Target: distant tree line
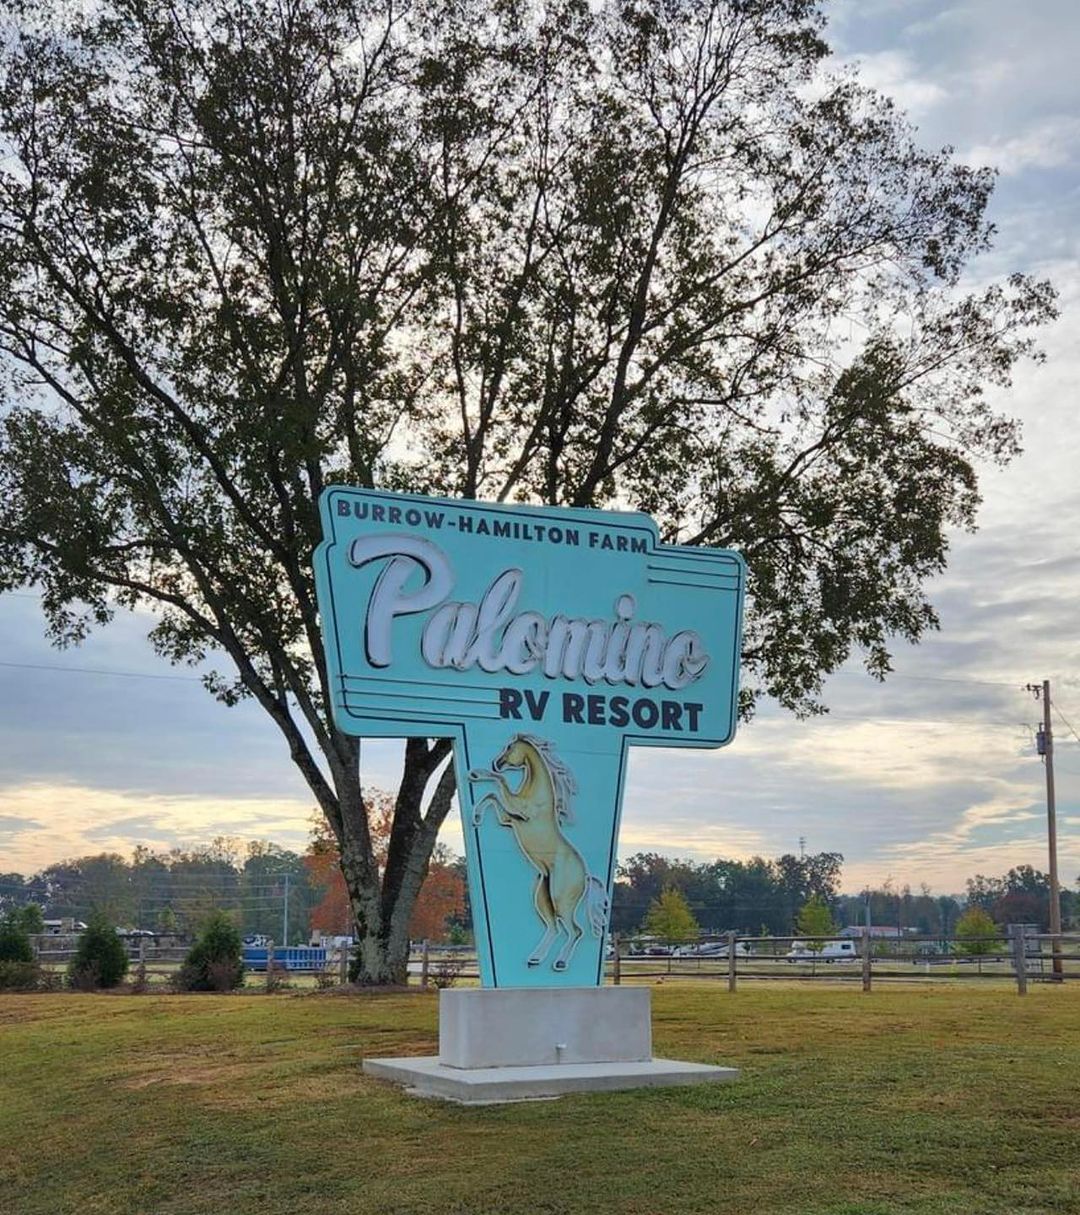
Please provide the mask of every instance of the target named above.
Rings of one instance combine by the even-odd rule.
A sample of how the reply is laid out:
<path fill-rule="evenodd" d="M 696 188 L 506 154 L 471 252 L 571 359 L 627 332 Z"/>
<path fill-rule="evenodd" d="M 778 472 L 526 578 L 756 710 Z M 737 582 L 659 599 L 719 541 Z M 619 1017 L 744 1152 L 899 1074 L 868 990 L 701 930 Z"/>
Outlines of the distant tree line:
<path fill-rule="evenodd" d="M 803 857 L 786 854 L 772 861 L 757 856 L 748 861 L 718 859 L 710 863 L 674 859 L 654 853 L 636 853 L 618 866 L 613 902 L 611 930 L 622 934 L 638 931 L 644 923 L 652 903 L 670 888 L 681 892 L 697 922 L 706 931 L 737 931 L 744 934 L 782 935 L 790 932 L 799 910 L 815 895 L 833 907 L 840 901 L 839 888 L 843 859 L 840 853 L 824 852 Z"/>
<path fill-rule="evenodd" d="M 0 914 L 36 904 L 44 918 L 86 920 L 97 911 L 114 925 L 192 936 L 213 911 L 228 911 L 243 934 L 263 934 L 281 943 L 287 892 L 290 944 L 305 941 L 312 929 L 349 934 L 352 929 L 350 903 L 338 868 L 332 838 L 319 826 L 303 855 L 262 840 L 245 843 L 222 836 L 194 848 L 158 852 L 139 844 L 129 860 L 115 853 L 101 853 L 56 863 L 31 876 L 0 872 Z M 647 930 L 649 911 L 675 890 L 702 931 L 784 936 L 798 931 L 799 916 L 808 903 L 822 904 L 838 928 L 866 923 L 932 936 L 954 936 L 964 908 L 981 908 L 999 928 L 1011 923 L 1037 924 L 1042 932 L 1049 927 L 1049 876 L 1027 864 L 1015 867 L 999 878 L 978 874 L 966 881 L 966 896 L 934 895 L 925 884 L 917 891 L 890 883 L 852 895 L 839 893 L 844 856 L 836 852 L 700 862 L 648 852 L 634 854 L 618 866 L 610 930 L 625 935 Z M 464 860 L 443 849 L 433 855 L 410 935 L 463 943 L 469 935 L 470 920 Z M 1080 891 L 1062 889 L 1062 920 L 1068 926 L 1080 921 Z M 388 831 L 392 819 L 387 794 L 387 807 L 373 819 Z"/>
<path fill-rule="evenodd" d="M 1000 926 L 1012 923 L 1038 924 L 1041 931 L 1049 931 L 1049 880 L 1046 874 L 1027 865 L 1011 869 L 1001 878 L 977 875 L 967 881 L 967 896 L 934 895 L 924 883 L 916 894 L 907 884 L 897 887 L 890 882 L 854 895 L 839 893 L 844 856 L 834 851 L 802 856 L 787 854 L 775 859 L 754 857 L 746 861 L 720 859 L 710 862 L 675 859 L 655 853 L 637 853 L 619 865 L 613 900 L 612 931 L 625 934 L 643 930 L 651 907 L 669 890 L 679 891 L 703 932 L 735 931 L 748 935 L 783 935 L 795 932 L 800 911 L 813 899 L 825 905 L 838 928 L 867 923 L 930 936 L 951 937 L 966 906 L 979 906 Z M 1080 916 L 1080 892 L 1062 888 L 1062 921 L 1071 926 Z"/>
<path fill-rule="evenodd" d="M 995 878 L 978 874 L 967 881 L 967 904 L 984 909 L 997 924 L 1016 923 L 1039 924 L 1041 931 L 1049 931 L 1050 886 L 1049 875 L 1028 865 L 1020 865 L 1009 870 L 1003 877 Z M 1063 926 L 1075 926 L 1080 917 L 1080 889 L 1074 890 L 1061 887 L 1061 913 Z"/>
<path fill-rule="evenodd" d="M 44 918 L 88 921 L 95 912 L 115 926 L 191 936 L 214 911 L 228 911 L 243 934 L 264 934 L 281 943 L 287 898 L 290 943 L 306 940 L 311 909 L 321 900 L 323 891 L 310 881 L 303 855 L 266 841 L 243 842 L 220 836 L 208 844 L 159 852 L 139 844 L 129 860 L 113 851 L 57 862 L 28 877 L 15 873 L 0 873 L 0 910 L 33 903 L 41 907 Z"/>
<path fill-rule="evenodd" d="M 214 915 L 227 914 L 242 935 L 264 935 L 279 944 L 305 943 L 313 930 L 332 935 L 354 935 L 356 926 L 333 839 L 320 816 L 315 816 L 309 848 L 302 854 L 266 841 L 243 842 L 226 836 L 189 849 L 154 850 L 138 844 L 130 859 L 112 851 L 54 863 L 32 876 L 0 872 L 0 915 L 36 907 L 35 919 L 90 921 L 93 915 L 122 928 L 193 937 Z M 441 845 L 429 860 L 421 895 L 416 901 L 410 927 L 413 936 L 437 940 L 461 938 L 468 923 L 463 861 Z M 374 807 L 373 828 L 385 842 L 392 822 L 393 798 L 376 790 L 368 793 Z M 377 855 L 385 859 L 385 846 Z"/>

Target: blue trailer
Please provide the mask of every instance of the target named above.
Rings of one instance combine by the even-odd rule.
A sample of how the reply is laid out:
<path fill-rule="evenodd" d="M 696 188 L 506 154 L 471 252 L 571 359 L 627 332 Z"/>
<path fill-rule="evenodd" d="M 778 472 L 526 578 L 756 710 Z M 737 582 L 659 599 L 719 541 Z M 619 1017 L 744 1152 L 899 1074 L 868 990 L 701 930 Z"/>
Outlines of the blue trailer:
<path fill-rule="evenodd" d="M 274 947 L 273 958 L 275 967 L 292 972 L 312 972 L 324 970 L 327 962 L 327 950 L 323 947 L 296 946 L 298 947 Z M 266 972 L 268 948 L 259 946 L 243 946 L 243 962 L 245 969 L 255 972 Z"/>

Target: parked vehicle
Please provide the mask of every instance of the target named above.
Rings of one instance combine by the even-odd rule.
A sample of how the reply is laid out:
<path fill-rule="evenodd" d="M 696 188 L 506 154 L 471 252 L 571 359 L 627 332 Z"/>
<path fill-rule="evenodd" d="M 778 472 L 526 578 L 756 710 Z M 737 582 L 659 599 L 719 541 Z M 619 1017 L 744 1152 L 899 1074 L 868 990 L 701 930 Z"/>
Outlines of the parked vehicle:
<path fill-rule="evenodd" d="M 804 941 L 795 940 L 786 956 L 788 962 L 793 963 L 798 961 L 855 962 L 859 957 L 857 942 L 853 940 L 826 941 L 819 950 L 814 950 Z"/>
<path fill-rule="evenodd" d="M 727 941 L 715 940 L 677 947 L 674 952 L 676 956 L 685 957 L 704 957 L 725 958 L 729 955 Z M 736 956 L 750 957 L 751 953 L 750 943 L 745 941 L 736 942 Z"/>

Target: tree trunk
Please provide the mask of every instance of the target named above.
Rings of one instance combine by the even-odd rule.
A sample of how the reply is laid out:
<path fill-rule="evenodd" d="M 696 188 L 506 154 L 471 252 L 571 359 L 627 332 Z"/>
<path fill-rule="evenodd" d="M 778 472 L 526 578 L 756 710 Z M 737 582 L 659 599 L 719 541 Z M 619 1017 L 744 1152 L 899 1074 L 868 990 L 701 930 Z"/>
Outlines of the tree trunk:
<path fill-rule="evenodd" d="M 356 923 L 359 944 L 352 974 L 357 983 L 372 985 L 406 985 L 410 938 L 408 928 L 438 834 L 452 801 L 455 788 L 453 762 L 442 766 L 450 751 L 449 741 L 410 739 L 406 744 L 404 768 L 396 802 L 386 860 L 381 875 L 373 851 L 359 779 L 346 776 L 338 782 L 341 829 L 338 833 L 342 871 Z M 441 766 L 442 770 L 423 814 L 425 793 Z"/>

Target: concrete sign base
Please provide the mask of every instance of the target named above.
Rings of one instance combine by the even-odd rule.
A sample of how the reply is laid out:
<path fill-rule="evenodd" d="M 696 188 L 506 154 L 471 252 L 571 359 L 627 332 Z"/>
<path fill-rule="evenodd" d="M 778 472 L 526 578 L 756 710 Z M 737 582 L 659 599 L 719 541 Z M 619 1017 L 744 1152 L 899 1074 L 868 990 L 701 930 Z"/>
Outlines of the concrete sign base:
<path fill-rule="evenodd" d="M 650 993 L 647 988 L 446 989 L 440 993 L 440 1054 L 436 1057 L 366 1059 L 363 1064 L 365 1074 L 403 1084 L 411 1093 L 469 1104 L 493 1103 L 555 1097 L 566 1093 L 730 1081 L 738 1076 L 737 1069 L 695 1063 L 651 1058 Z"/>
<path fill-rule="evenodd" d="M 650 992 L 646 987 L 609 987 L 554 988 L 446 989 L 439 994 L 439 1059 L 446 1065 L 461 1069 L 582 1063 L 645 1062 L 652 1058 Z"/>
<path fill-rule="evenodd" d="M 737 1078 L 737 1069 L 661 1059 L 639 1062 L 547 1065 L 466 1069 L 445 1066 L 436 1056 L 393 1059 L 368 1059 L 363 1062 L 364 1073 L 401 1084 L 413 1095 L 440 1098 L 466 1104 L 489 1104 L 554 1097 L 573 1092 L 608 1091 L 649 1086 L 666 1086 L 728 1081 Z"/>

